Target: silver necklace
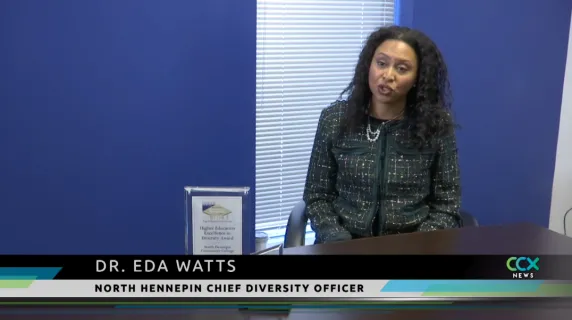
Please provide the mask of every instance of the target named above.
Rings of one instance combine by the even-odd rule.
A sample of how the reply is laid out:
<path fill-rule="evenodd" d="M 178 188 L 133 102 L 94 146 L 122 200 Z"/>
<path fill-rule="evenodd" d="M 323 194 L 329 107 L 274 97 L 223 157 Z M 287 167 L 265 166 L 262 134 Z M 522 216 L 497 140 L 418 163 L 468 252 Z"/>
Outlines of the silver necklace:
<path fill-rule="evenodd" d="M 378 127 L 376 131 L 373 131 L 371 127 L 371 122 L 369 116 L 368 117 L 368 124 L 366 130 L 366 136 L 369 142 L 376 142 L 378 139 L 380 135 L 381 131 L 381 127 L 385 126 L 388 123 L 395 120 L 400 117 L 403 113 L 403 111 L 398 114 L 398 115 L 391 119 L 385 122 L 379 127 Z"/>
<path fill-rule="evenodd" d="M 376 131 L 372 131 L 371 127 L 371 123 L 368 117 L 368 123 L 366 131 L 366 134 L 368 141 L 372 142 L 376 142 L 378 139 L 381 131 L 381 127 L 378 127 Z"/>

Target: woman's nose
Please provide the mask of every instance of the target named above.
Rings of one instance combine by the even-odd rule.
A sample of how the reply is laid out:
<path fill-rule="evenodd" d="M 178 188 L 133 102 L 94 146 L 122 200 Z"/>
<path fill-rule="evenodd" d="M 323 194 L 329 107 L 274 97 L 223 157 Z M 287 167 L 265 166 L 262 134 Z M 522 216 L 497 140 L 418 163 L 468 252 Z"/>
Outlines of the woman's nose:
<path fill-rule="evenodd" d="M 390 68 L 383 74 L 382 78 L 387 81 L 391 81 L 395 80 L 395 74 L 393 69 L 391 68 Z"/>

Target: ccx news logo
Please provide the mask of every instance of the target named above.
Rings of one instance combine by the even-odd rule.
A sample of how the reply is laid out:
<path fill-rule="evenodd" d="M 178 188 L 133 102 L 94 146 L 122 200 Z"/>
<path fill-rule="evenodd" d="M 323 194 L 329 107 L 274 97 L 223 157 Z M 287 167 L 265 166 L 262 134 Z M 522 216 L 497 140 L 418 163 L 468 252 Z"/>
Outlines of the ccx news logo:
<path fill-rule="evenodd" d="M 527 257 L 511 257 L 507 259 L 506 264 L 507 269 L 513 273 L 513 279 L 534 279 L 535 271 L 539 271 L 538 261 L 539 263 L 540 258 L 536 257 L 537 258 Z"/>

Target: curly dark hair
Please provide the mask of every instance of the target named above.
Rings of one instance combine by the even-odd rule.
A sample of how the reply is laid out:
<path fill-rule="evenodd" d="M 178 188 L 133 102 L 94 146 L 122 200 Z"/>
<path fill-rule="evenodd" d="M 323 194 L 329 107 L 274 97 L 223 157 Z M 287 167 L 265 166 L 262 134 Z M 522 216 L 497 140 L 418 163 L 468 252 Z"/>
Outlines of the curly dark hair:
<path fill-rule="evenodd" d="M 348 106 L 346 113 L 344 126 L 346 131 L 354 131 L 366 123 L 368 107 L 372 97 L 368 81 L 369 71 L 373 56 L 378 46 L 388 39 L 403 41 L 413 48 L 416 54 L 418 62 L 418 72 L 415 86 L 408 92 L 404 114 L 404 119 L 407 124 L 408 140 L 414 146 L 420 148 L 433 145 L 435 139 L 452 133 L 456 127 L 451 111 L 452 97 L 446 64 L 440 51 L 432 40 L 420 31 L 400 26 L 381 27 L 371 34 L 367 40 L 359 56 L 352 81 L 340 95 L 348 94 L 347 102 Z"/>

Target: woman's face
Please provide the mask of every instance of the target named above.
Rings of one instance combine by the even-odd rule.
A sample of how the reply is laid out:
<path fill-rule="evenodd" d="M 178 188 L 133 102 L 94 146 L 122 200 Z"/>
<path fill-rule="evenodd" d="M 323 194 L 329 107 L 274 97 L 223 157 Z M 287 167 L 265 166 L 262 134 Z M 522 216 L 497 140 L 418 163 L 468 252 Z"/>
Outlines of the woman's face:
<path fill-rule="evenodd" d="M 369 86 L 372 93 L 372 100 L 382 104 L 391 104 L 404 101 L 409 91 L 414 85 L 416 81 L 418 66 L 418 61 L 414 50 L 405 42 L 398 40 L 386 40 L 377 48 L 372 59 L 369 71 Z"/>

